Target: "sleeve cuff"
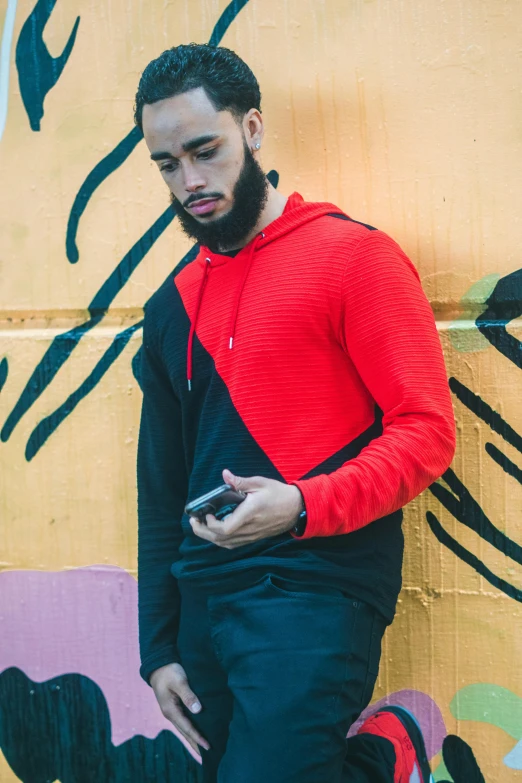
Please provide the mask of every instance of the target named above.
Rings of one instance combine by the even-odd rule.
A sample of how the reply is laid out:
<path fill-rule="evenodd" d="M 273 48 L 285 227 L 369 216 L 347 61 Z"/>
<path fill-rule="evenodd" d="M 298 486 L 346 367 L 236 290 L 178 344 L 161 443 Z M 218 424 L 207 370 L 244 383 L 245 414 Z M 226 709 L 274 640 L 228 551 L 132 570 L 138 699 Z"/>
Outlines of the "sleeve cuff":
<path fill-rule="evenodd" d="M 325 515 L 322 511 L 321 504 L 317 499 L 318 493 L 313 485 L 313 478 L 306 480 L 298 480 L 290 483 L 297 486 L 302 495 L 307 515 L 307 521 L 305 530 L 302 536 L 298 536 L 291 532 L 291 535 L 298 540 L 306 539 L 318 536 L 324 536 L 328 535 L 325 529 Z"/>
<path fill-rule="evenodd" d="M 171 663 L 181 663 L 178 650 L 176 646 L 166 647 L 153 654 L 148 656 L 141 664 L 139 672 L 143 680 L 150 686 L 149 678 L 156 669 Z"/>

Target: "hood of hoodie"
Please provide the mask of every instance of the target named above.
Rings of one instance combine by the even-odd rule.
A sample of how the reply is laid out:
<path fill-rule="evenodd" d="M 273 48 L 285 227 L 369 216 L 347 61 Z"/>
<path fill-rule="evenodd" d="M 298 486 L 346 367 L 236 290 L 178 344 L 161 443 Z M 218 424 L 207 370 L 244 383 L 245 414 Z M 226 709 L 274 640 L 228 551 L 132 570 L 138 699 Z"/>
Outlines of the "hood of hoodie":
<path fill-rule="evenodd" d="M 235 329 L 243 291 L 247 281 L 248 275 L 256 256 L 256 251 L 296 230 L 301 226 L 325 215 L 332 214 L 343 214 L 341 210 L 333 204 L 326 202 L 306 202 L 299 193 L 295 192 L 289 196 L 282 215 L 270 223 L 247 244 L 233 256 L 215 253 L 202 245 L 196 259 L 192 262 L 201 267 L 201 276 L 195 311 L 191 323 L 188 341 L 187 356 L 187 382 L 189 391 L 191 390 L 192 372 L 192 356 L 193 342 L 202 305 L 204 292 L 208 278 L 214 268 L 230 262 L 232 258 L 242 261 L 243 272 L 239 279 L 234 301 L 234 305 L 230 314 L 230 331 L 228 348 L 232 350 L 234 346 Z"/>

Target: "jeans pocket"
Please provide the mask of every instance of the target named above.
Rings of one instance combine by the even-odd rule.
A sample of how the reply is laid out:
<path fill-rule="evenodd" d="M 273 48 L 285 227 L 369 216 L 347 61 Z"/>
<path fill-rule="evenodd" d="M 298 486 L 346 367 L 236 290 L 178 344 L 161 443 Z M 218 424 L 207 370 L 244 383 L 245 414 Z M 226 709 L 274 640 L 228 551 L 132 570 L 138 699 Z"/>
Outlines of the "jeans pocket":
<path fill-rule="evenodd" d="M 293 599 L 322 600 L 346 601 L 350 600 L 355 604 L 359 603 L 348 595 L 340 588 L 333 586 L 306 581 L 306 582 L 278 576 L 271 573 L 265 578 L 265 586 L 269 588 L 272 592 L 278 595 Z"/>

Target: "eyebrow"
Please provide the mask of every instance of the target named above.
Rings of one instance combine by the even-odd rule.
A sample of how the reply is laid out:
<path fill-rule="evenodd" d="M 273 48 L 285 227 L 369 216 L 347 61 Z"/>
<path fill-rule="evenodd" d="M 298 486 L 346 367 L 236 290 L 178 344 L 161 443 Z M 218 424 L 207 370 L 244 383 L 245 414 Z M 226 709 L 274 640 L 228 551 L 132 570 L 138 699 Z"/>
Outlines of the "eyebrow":
<path fill-rule="evenodd" d="M 189 152 L 205 144 L 212 142 L 220 137 L 216 134 L 206 134 L 208 135 L 203 135 L 190 140 L 182 145 L 184 151 Z M 158 161 L 166 159 L 174 159 L 174 156 L 170 152 L 162 151 L 152 153 L 150 157 L 152 161 Z"/>

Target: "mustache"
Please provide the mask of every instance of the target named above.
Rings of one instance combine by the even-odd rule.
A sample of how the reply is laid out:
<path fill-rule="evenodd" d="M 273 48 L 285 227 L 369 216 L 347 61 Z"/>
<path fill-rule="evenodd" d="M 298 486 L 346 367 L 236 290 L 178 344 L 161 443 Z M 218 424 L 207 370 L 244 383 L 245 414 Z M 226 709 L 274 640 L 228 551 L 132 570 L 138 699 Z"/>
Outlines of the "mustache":
<path fill-rule="evenodd" d="M 209 193 L 204 193 L 192 194 L 181 204 L 185 209 L 189 207 L 191 203 L 205 199 L 212 199 L 221 198 L 223 194 L 216 192 Z"/>

